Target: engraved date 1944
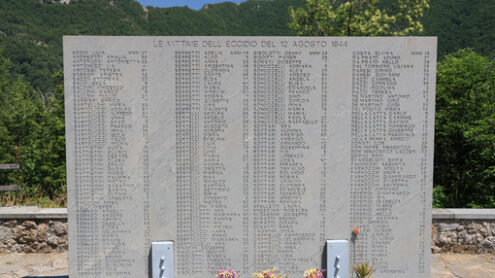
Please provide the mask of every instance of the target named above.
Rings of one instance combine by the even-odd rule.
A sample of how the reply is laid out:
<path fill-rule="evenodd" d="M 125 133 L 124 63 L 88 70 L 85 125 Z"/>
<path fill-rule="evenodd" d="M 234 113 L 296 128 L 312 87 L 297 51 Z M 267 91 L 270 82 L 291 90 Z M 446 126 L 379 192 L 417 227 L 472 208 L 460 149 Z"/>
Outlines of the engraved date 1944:
<path fill-rule="evenodd" d="M 347 47 L 348 45 L 348 41 L 339 40 L 335 40 L 330 42 L 330 45 L 335 48 L 342 47 Z"/>

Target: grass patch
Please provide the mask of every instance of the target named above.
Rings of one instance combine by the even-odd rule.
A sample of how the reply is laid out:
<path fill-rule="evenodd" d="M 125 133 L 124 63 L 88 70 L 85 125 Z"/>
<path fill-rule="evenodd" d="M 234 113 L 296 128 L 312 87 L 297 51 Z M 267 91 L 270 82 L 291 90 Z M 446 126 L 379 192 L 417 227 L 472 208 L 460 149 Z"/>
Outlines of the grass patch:
<path fill-rule="evenodd" d="M 7 265 L 11 265 L 14 263 L 12 262 L 8 261 L 4 263 Z"/>
<path fill-rule="evenodd" d="M 2 206 L 6 207 L 13 206 L 36 206 L 42 208 L 65 208 L 67 205 L 67 195 L 65 190 L 63 194 L 58 194 L 55 198 L 51 198 L 37 194 L 32 195 L 21 191 L 11 191 L 9 192 L 0 192 L 0 207 Z"/>

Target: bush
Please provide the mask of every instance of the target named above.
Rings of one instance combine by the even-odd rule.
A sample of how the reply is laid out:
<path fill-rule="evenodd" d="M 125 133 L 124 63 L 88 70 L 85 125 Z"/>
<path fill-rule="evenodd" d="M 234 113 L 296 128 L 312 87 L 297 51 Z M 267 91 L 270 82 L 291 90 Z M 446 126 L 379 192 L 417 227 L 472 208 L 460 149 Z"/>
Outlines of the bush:
<path fill-rule="evenodd" d="M 470 50 L 461 50 L 448 56 L 438 64 L 437 77 L 437 87 L 434 182 L 435 186 L 434 195 L 434 205 L 441 207 L 495 207 L 495 63 L 493 59 L 483 57 Z"/>

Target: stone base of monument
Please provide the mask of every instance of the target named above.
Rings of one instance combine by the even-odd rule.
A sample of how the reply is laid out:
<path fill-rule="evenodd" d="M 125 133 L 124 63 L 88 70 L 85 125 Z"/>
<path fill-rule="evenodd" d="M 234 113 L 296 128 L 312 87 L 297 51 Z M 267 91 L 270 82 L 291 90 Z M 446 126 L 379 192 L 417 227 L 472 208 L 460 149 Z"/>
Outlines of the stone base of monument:
<path fill-rule="evenodd" d="M 151 250 L 152 270 L 152 278 L 174 278 L 174 247 L 172 241 L 163 241 L 161 242 L 153 242 Z"/>

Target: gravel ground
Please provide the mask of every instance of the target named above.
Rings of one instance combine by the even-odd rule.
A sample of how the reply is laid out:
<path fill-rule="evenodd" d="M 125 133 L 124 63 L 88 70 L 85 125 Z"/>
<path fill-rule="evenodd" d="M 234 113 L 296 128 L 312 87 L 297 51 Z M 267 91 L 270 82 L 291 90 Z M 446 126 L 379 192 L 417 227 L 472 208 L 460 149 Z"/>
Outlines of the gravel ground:
<path fill-rule="evenodd" d="M 0 254 L 0 278 L 15 278 L 19 277 L 28 278 L 42 277 L 46 278 L 51 277 L 66 278 L 68 271 L 68 255 L 66 251 L 62 253 L 36 254 Z M 437 278 L 484 278 L 495 277 L 495 254 L 489 255 L 451 254 L 434 254 L 432 257 L 432 277 Z"/>

